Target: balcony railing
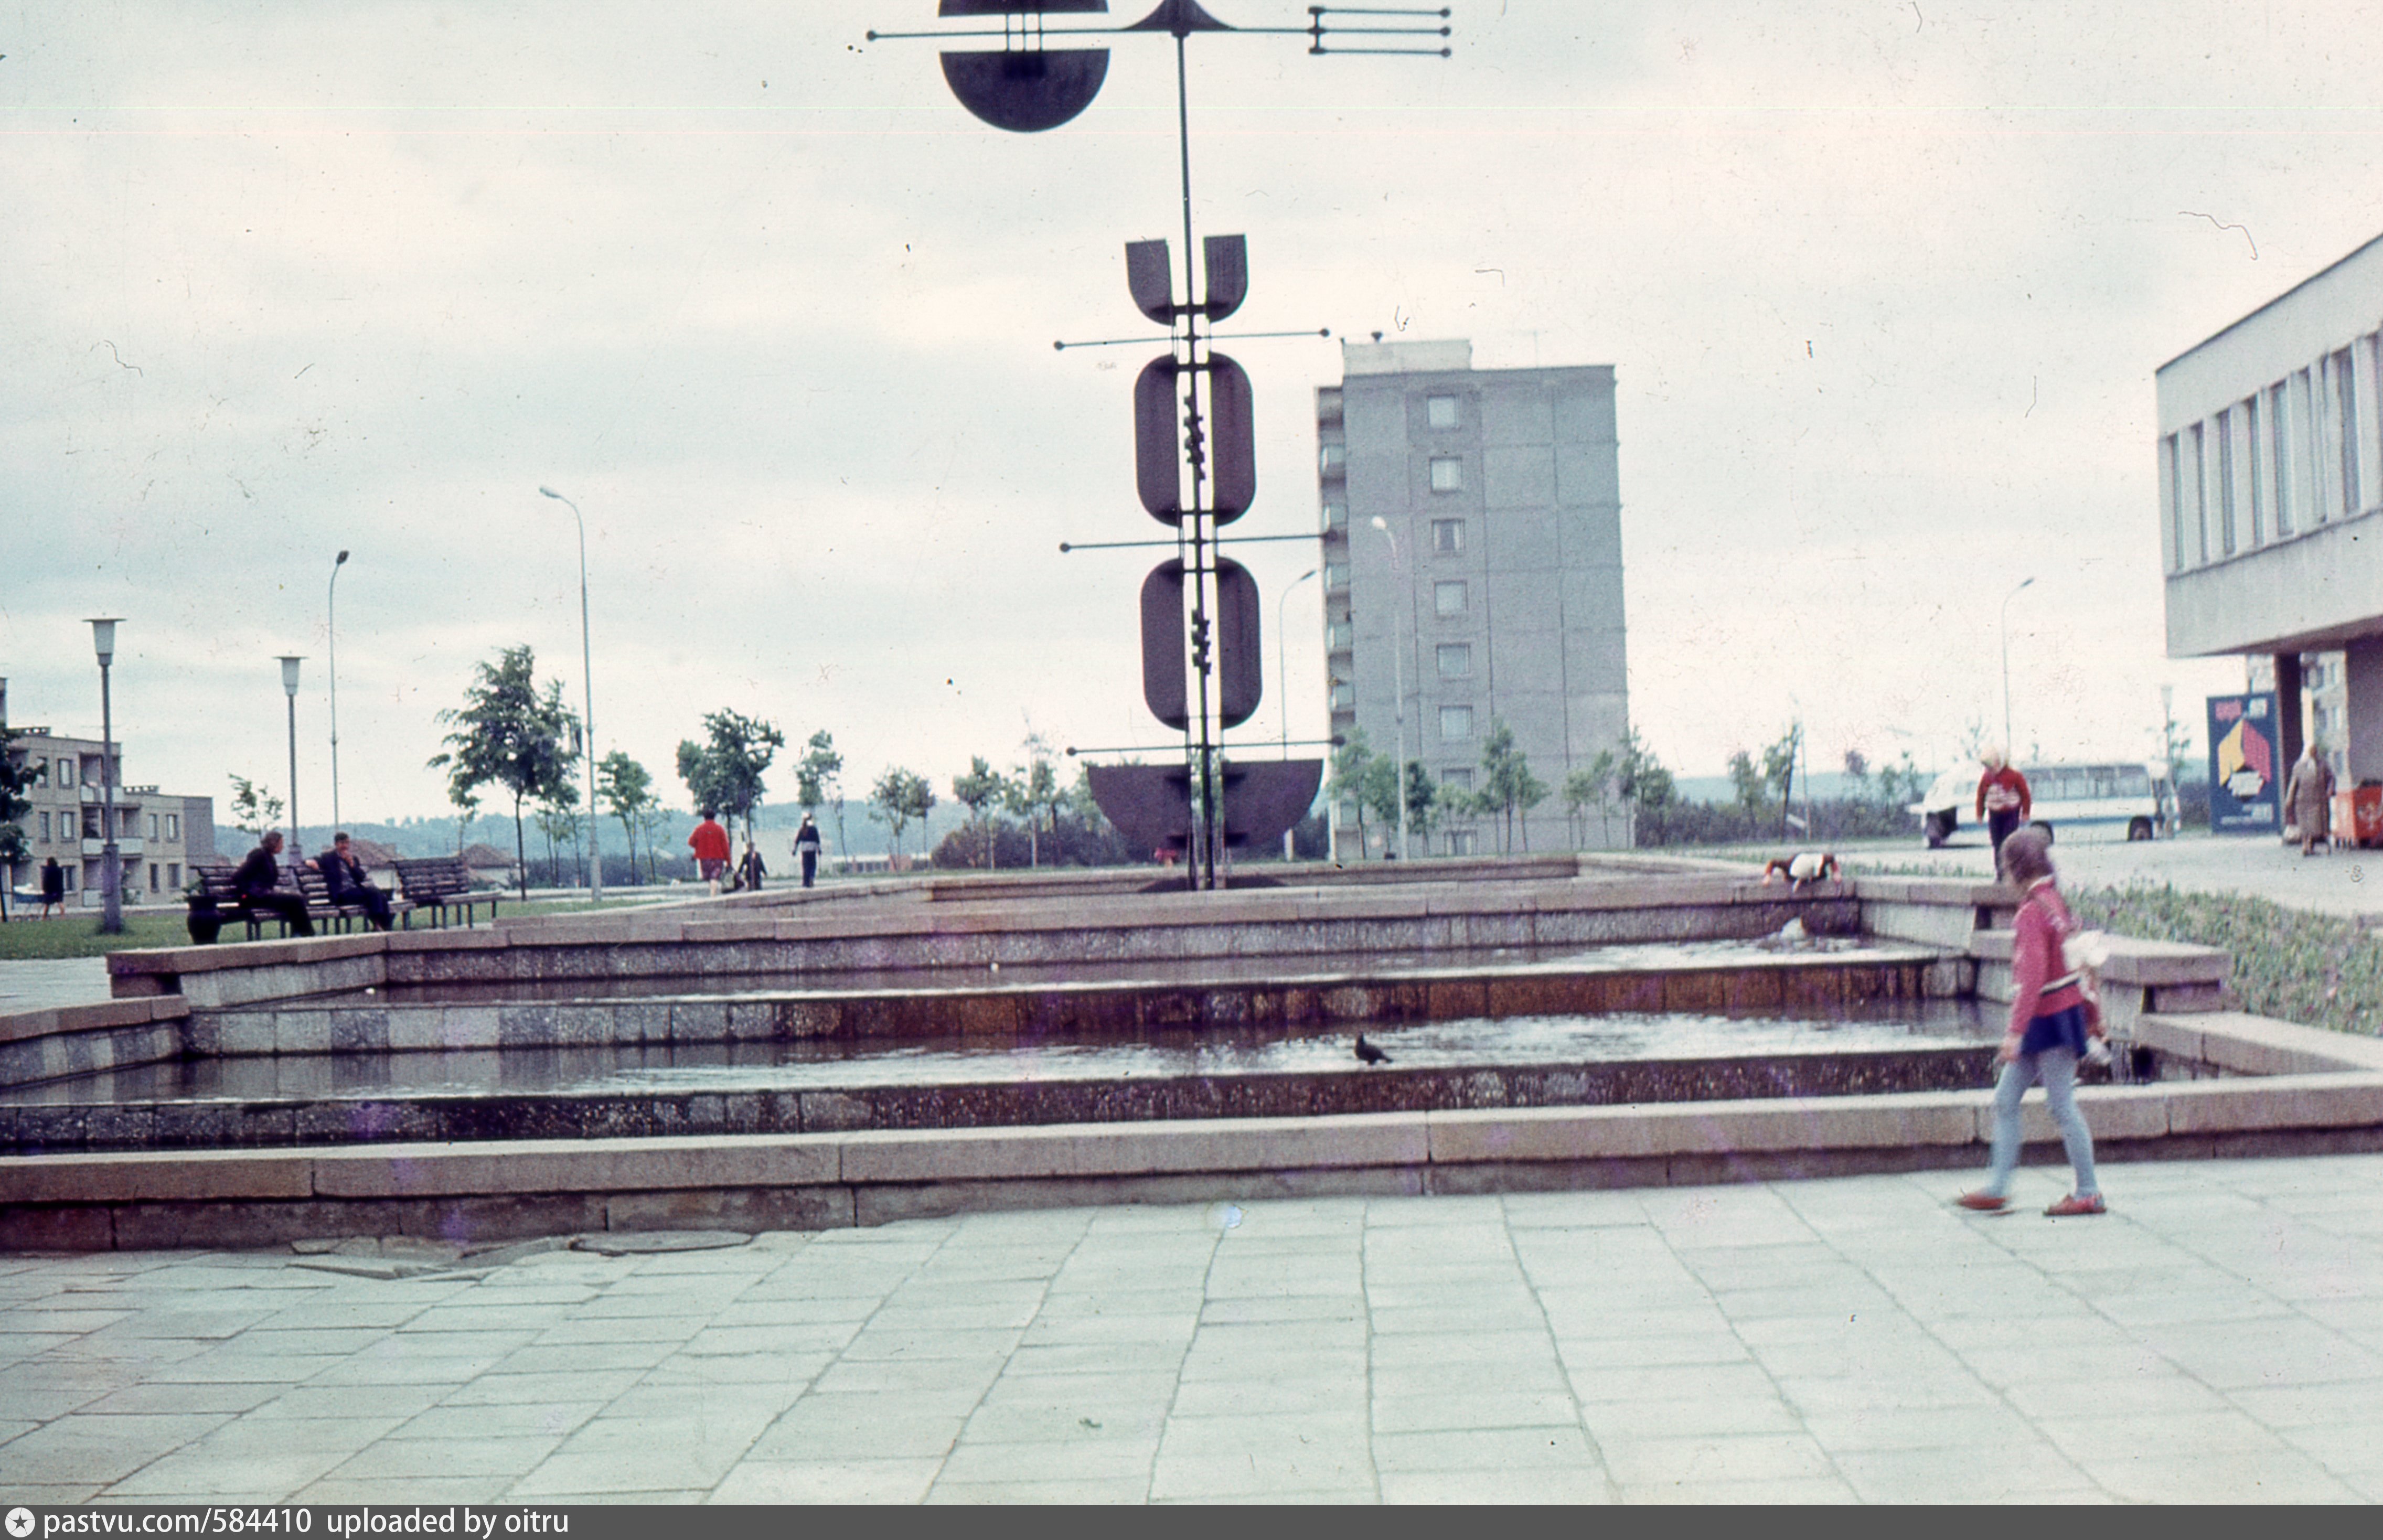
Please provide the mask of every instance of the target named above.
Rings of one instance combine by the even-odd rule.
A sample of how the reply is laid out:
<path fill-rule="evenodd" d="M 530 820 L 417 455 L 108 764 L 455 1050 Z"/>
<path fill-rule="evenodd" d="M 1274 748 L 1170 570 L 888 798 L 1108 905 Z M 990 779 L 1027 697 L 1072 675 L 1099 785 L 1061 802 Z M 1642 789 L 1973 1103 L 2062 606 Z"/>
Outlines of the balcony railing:
<path fill-rule="evenodd" d="M 144 841 L 139 837 L 128 836 L 119 838 L 116 843 L 119 856 L 125 858 L 138 857 L 143 855 L 145 850 Z M 104 856 L 106 842 L 99 838 L 85 836 L 80 843 L 80 854 L 87 857 L 98 857 Z"/>

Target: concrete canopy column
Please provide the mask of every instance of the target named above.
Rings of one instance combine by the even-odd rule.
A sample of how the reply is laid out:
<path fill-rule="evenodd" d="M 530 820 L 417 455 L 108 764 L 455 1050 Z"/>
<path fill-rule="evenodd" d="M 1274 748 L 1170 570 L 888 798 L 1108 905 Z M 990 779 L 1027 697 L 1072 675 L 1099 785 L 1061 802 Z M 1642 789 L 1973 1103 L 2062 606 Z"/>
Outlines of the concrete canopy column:
<path fill-rule="evenodd" d="M 2297 762 L 2305 745 L 2304 721 L 2306 709 L 2300 654 L 2296 651 L 2273 654 L 2273 663 L 2278 718 L 2279 775 L 2289 777 L 2290 767 Z"/>
<path fill-rule="evenodd" d="M 2383 781 L 2383 638 L 2368 637 L 2349 644 L 2345 650 L 2345 670 L 2344 752 L 2348 783 L 2354 784 Z"/>

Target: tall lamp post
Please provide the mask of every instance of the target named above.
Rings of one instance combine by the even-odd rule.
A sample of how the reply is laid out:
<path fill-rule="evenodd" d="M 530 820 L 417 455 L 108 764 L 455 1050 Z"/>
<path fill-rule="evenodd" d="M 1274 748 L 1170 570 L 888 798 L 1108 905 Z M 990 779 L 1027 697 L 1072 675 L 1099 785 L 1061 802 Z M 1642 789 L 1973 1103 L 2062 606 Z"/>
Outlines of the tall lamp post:
<path fill-rule="evenodd" d="M 2012 762 L 2016 755 L 2016 746 L 2012 740 L 2012 723 L 2008 658 L 2008 606 L 2012 599 L 2034 583 L 2035 579 L 2031 576 L 2024 579 L 2006 597 L 2001 608 L 2001 642 L 2005 731 L 2002 747 L 2006 764 Z"/>
<path fill-rule="evenodd" d="M 349 561 L 350 551 L 343 548 L 337 553 L 329 584 L 329 597 L 327 608 L 327 642 L 328 647 L 331 785 L 333 799 L 333 826 L 336 832 L 341 825 L 340 796 L 336 702 L 336 584 L 340 568 Z"/>
<path fill-rule="evenodd" d="M 117 618 L 93 618 L 94 648 L 102 677 L 103 716 L 103 746 L 101 768 L 104 810 L 102 866 L 104 906 L 100 931 L 105 935 L 122 932 L 121 884 L 122 880 L 114 795 L 116 778 L 112 729 L 111 671 Z"/>
<path fill-rule="evenodd" d="M 589 850 L 589 899 L 592 905 L 601 900 L 601 861 L 597 805 L 596 736 L 593 728 L 592 696 L 592 650 L 588 621 L 588 597 L 584 518 L 572 499 L 543 485 L 538 489 L 543 496 L 564 502 L 574 513 L 578 531 L 583 629 L 583 670 Z"/>
<path fill-rule="evenodd" d="M 1317 575 L 1317 569 L 1310 569 L 1286 586 L 1278 599 L 1278 683 L 1280 718 L 1281 758 L 1288 758 L 1288 706 L 1287 647 L 1284 622 L 1284 604 L 1292 589 Z M 1295 828 L 1285 830 L 1283 839 L 1283 858 L 1288 862 L 1295 857 Z"/>
<path fill-rule="evenodd" d="M 1394 606 L 1394 688 L 1396 692 L 1396 735 L 1395 765 L 1399 819 L 1400 856 L 1411 859 L 1406 778 L 1407 772 L 1404 735 L 1403 654 L 1405 649 L 1404 628 Z M 1377 515 L 1370 520 L 1373 527 L 1384 534 L 1390 547 L 1393 564 L 1402 582 L 1407 579 L 1396 536 L 1383 517 Z"/>
<path fill-rule="evenodd" d="M 299 819 L 295 721 L 295 700 L 299 686 L 300 666 L 303 656 L 281 655 L 279 659 L 282 681 L 288 701 L 290 774 L 290 846 L 291 862 L 296 865 L 303 853 L 299 833 Z"/>

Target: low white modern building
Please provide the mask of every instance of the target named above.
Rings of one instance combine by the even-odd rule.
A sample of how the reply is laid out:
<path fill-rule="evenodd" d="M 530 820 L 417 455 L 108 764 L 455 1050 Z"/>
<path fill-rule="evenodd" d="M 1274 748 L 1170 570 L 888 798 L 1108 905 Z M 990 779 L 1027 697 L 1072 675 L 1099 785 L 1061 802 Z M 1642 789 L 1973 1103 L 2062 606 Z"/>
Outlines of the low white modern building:
<path fill-rule="evenodd" d="M 2344 785 L 2383 779 L 2383 237 L 2378 237 L 2157 369 L 2158 460 L 2167 652 L 2173 658 L 2240 655 L 2269 658 L 2283 707 L 2279 747 L 2289 763 L 2314 731 Z"/>

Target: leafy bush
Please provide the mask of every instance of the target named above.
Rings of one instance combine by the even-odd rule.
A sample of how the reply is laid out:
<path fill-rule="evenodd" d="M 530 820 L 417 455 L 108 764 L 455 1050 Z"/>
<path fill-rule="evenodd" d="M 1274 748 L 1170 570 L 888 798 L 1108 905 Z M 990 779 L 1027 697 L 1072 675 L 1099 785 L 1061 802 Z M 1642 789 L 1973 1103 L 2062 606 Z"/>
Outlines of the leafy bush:
<path fill-rule="evenodd" d="M 2383 939 L 2349 918 L 2292 909 L 2258 897 L 2182 892 L 2170 885 L 2139 885 L 2122 889 L 2083 889 L 2068 895 L 2072 910 L 2082 924 L 2125 935 L 2219 947 L 2234 955 L 2232 988 L 2249 1012 L 2292 1022 L 2372 1036 L 2383 1031 Z"/>

